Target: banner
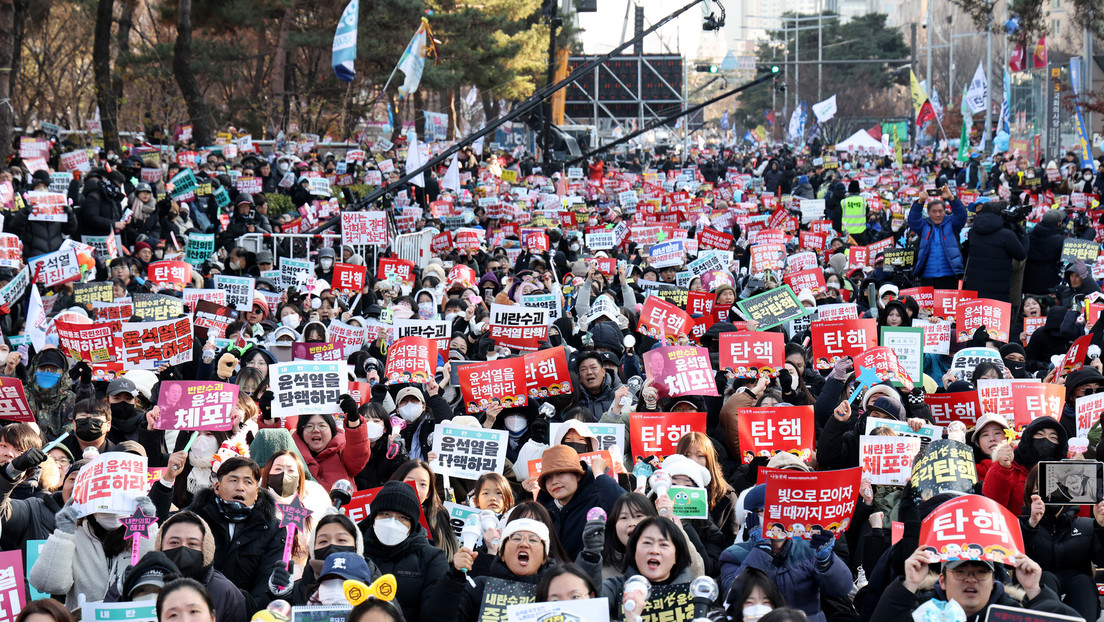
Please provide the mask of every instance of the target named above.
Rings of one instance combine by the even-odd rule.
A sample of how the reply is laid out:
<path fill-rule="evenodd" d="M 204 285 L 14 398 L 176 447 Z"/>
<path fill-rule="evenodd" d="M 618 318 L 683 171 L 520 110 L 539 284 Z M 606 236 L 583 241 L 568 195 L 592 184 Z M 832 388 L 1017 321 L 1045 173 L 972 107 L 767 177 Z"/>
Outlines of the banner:
<path fill-rule="evenodd" d="M 239 389 L 238 385 L 228 383 L 208 381 L 163 381 L 160 385 L 157 404 L 160 409 L 160 416 L 154 429 L 163 430 L 190 430 L 231 431 L 234 422 L 231 413 L 237 405 Z"/>
<path fill-rule="evenodd" d="M 433 340 L 437 345 L 437 351 L 443 353 L 448 352 L 450 346 L 452 327 L 452 322 L 445 320 L 398 320 L 394 322 L 396 338 L 400 339 L 409 336 L 418 336 Z"/>
<path fill-rule="evenodd" d="M 818 123 L 823 123 L 833 118 L 837 110 L 836 101 L 836 95 L 832 95 L 831 97 L 821 102 L 812 105 L 812 109 Z"/>
<path fill-rule="evenodd" d="M 629 427 L 632 456 L 666 456 L 676 453 L 677 444 L 684 434 L 694 431 L 705 433 L 706 413 L 635 412 L 630 414 L 630 422 Z"/>
<path fill-rule="evenodd" d="M 1018 428 L 1026 425 L 1041 416 L 1048 416 L 1056 420 L 1061 418 L 1065 397 L 1065 386 L 1024 380 L 997 380 L 983 379 L 976 382 L 978 389 L 978 398 L 983 412 L 999 414 Z"/>
<path fill-rule="evenodd" d="M 968 428 L 972 428 L 982 412 L 978 397 L 978 391 L 971 391 L 925 394 L 925 402 L 930 408 L 933 420 L 937 425 L 946 426 L 955 421 L 960 421 Z"/>
<path fill-rule="evenodd" d="M 960 301 L 956 308 L 956 328 L 959 342 L 965 342 L 970 340 L 977 329 L 983 326 L 987 328 L 989 336 L 994 340 L 1007 343 L 1011 320 L 1011 303 L 987 299 L 975 299 L 967 301 Z"/>
<path fill-rule="evenodd" d="M 368 326 L 358 327 L 333 319 L 327 327 L 327 336 L 329 341 L 340 343 L 348 349 L 357 349 L 367 342 Z"/>
<path fill-rule="evenodd" d="M 121 356 L 125 370 L 138 369 L 153 370 L 164 364 L 175 365 L 191 361 L 193 352 L 193 333 L 191 317 L 159 321 L 139 322 L 123 322 L 122 327 L 122 341 L 123 349 Z"/>
<path fill-rule="evenodd" d="M 65 223 L 69 220 L 66 211 L 68 200 L 66 194 L 50 192 L 33 191 L 25 193 L 30 212 L 27 219 L 31 221 L 39 221 Z"/>
<path fill-rule="evenodd" d="M 102 323 L 79 324 L 57 319 L 54 324 L 59 338 L 59 347 L 67 357 L 90 363 L 97 363 L 113 360 L 117 357 L 114 330 L 110 324 Z"/>
<path fill-rule="evenodd" d="M 1076 398 L 1075 402 L 1076 434 L 1077 437 L 1087 438 L 1088 432 L 1099 420 L 1101 411 L 1104 411 L 1104 392 L 1097 393 Z"/>
<path fill-rule="evenodd" d="M 864 369 L 871 369 L 881 382 L 890 381 L 895 384 L 904 386 L 907 390 L 912 391 L 913 383 L 898 361 L 895 352 L 890 348 L 883 346 L 877 346 L 866 350 L 853 358 L 856 375 L 861 375 Z"/>
<path fill-rule="evenodd" d="M 783 323 L 811 313 L 798 299 L 789 286 L 785 285 L 737 302 L 736 305 L 745 320 L 753 320 L 758 323 L 757 330 L 766 330 Z"/>
<path fill-rule="evenodd" d="M 528 396 L 533 399 L 544 399 L 548 397 L 569 393 L 573 390 L 564 346 L 559 346 L 555 348 L 546 349 L 526 354 L 522 358 L 524 365 L 526 385 Z"/>
<path fill-rule="evenodd" d="M 978 481 L 972 446 L 949 439 L 936 439 L 931 442 L 926 450 L 915 462 L 910 481 L 912 485 L 914 495 L 921 501 L 940 493 L 950 491 L 972 493 Z"/>
<path fill-rule="evenodd" d="M 650 350 L 642 355 L 648 376 L 653 379 L 653 384 L 661 397 L 680 397 L 690 395 L 717 396 L 717 388 L 708 350 L 704 347 L 684 346 L 664 346 Z"/>
<path fill-rule="evenodd" d="M 809 538 L 813 533 L 827 530 L 835 533 L 837 537 L 848 528 L 855 506 L 861 481 L 861 467 L 832 471 L 805 472 L 781 469 L 766 469 L 766 494 L 763 521 L 764 535 L 778 533 L 797 538 Z"/>
<path fill-rule="evenodd" d="M 860 463 L 864 478 L 874 485 L 903 486 L 909 479 L 915 457 L 921 448 L 921 439 L 917 437 L 877 436 L 860 435 Z"/>
<path fill-rule="evenodd" d="M 736 378 L 755 378 L 762 374 L 777 378 L 778 372 L 783 368 L 785 360 L 785 337 L 782 333 L 750 331 L 738 331 L 736 332 L 721 333 L 719 341 L 719 358 L 720 368 Z"/>
<path fill-rule="evenodd" d="M 811 458 L 815 439 L 813 408 L 810 404 L 805 406 L 785 406 L 740 408 L 738 415 L 739 440 L 742 462 L 747 465 L 756 456 L 770 457 L 779 452 L 791 452 L 805 462 Z"/>
<path fill-rule="evenodd" d="M 193 330 L 196 341 L 202 345 L 212 338 L 225 338 L 227 328 L 236 318 L 237 313 L 227 307 L 205 300 L 198 300 L 193 311 Z"/>
<path fill-rule="evenodd" d="M 238 277 L 219 274 L 213 276 L 213 283 L 215 288 L 226 292 L 227 300 L 227 305 L 242 312 L 248 312 L 252 310 L 254 293 L 255 279 L 251 277 Z"/>
<path fill-rule="evenodd" d="M 185 261 L 194 266 L 200 265 L 208 260 L 215 250 L 215 234 L 211 233 L 193 233 L 188 234 L 185 257 Z"/>
<path fill-rule="evenodd" d="M 969 107 L 972 114 L 976 114 L 984 112 L 989 102 L 988 82 L 980 60 L 973 77 L 968 86 L 964 101 L 964 105 Z"/>
<path fill-rule="evenodd" d="M 878 334 L 877 320 L 870 318 L 865 319 L 821 321 L 816 321 L 811 324 L 811 332 L 812 352 L 815 363 L 814 367 L 818 370 L 829 370 L 839 359 L 849 356 L 854 357 L 869 349 L 877 346 Z"/>
<path fill-rule="evenodd" d="M 269 366 L 270 388 L 273 392 L 272 413 L 273 417 L 286 417 L 300 415 L 329 414 L 340 414 L 339 397 L 348 392 L 348 364 L 341 362 L 287 362 Z"/>
<path fill-rule="evenodd" d="M 379 246 L 386 246 L 389 242 L 389 226 L 386 213 L 382 211 L 344 211 L 341 215 L 341 224 L 342 244 L 358 246 L 368 245 Z"/>
<path fill-rule="evenodd" d="M 367 267 L 337 262 L 334 266 L 331 288 L 335 294 L 347 296 L 352 296 L 363 292 L 366 277 Z M 387 261 L 385 258 L 380 261 Z"/>
<path fill-rule="evenodd" d="M 10 377 L 0 377 L 0 419 L 11 421 L 30 423 L 36 422 L 35 413 L 30 409 L 22 382 L 18 378 Z"/>
<path fill-rule="evenodd" d="M 22 240 L 14 234 L 6 233 L 0 234 L 0 267 L 5 267 L 15 269 L 21 268 L 23 261 L 23 247 Z"/>
<path fill-rule="evenodd" d="M 536 351 L 541 341 L 547 340 L 550 321 L 548 310 L 544 308 L 530 307 L 492 303 L 489 321 L 489 337 L 500 345 L 522 351 Z"/>
<path fill-rule="evenodd" d="M 509 431 L 503 430 L 455 426 L 445 423 L 436 425 L 433 441 L 433 451 L 438 454 L 438 462 L 448 468 L 449 476 L 463 479 L 476 480 L 484 473 L 489 472 L 501 473 L 505 467 L 506 451 L 509 440 Z"/>
<path fill-rule="evenodd" d="M 661 342 L 672 343 L 677 337 L 687 335 L 693 322 L 687 313 L 673 304 L 665 301 L 656 296 L 648 296 L 643 307 L 638 324 L 637 329 L 642 335 L 649 336 Z"/>
<path fill-rule="evenodd" d="M 127 516 L 133 513 L 136 507 L 136 497 L 145 495 L 147 490 L 147 457 L 121 452 L 108 452 L 95 457 L 78 472 L 71 495 L 71 501 L 81 518 L 97 512 L 119 514 Z"/>
<path fill-rule="evenodd" d="M 155 289 L 172 289 L 178 291 L 182 291 L 192 283 L 192 267 L 189 263 L 182 261 L 159 261 L 148 265 L 148 278 Z"/>
<path fill-rule="evenodd" d="M 501 405 L 505 408 L 520 407 L 527 404 L 524 361 L 516 356 L 489 362 L 468 364 L 458 368 L 459 386 L 466 405 L 466 412 L 470 414 L 484 411 L 492 403 Z"/>
<path fill-rule="evenodd" d="M 14 622 L 21 611 L 28 603 L 27 590 L 31 586 L 24 581 L 24 567 L 22 550 L 12 550 L 0 552 L 0 621 L 7 622 Z M 29 615 L 26 619 L 31 620 L 42 614 L 41 612 L 36 615 Z M 27 564 L 28 572 L 32 564 Z M 89 618 L 90 622 L 96 618 Z"/>
<path fill-rule="evenodd" d="M 1015 556 L 1023 554 L 1024 548 L 1018 517 L 994 500 L 976 494 L 969 494 L 955 498 L 940 505 L 921 522 L 920 546 L 938 555 L 942 561 L 959 560 L 987 560 L 998 564 L 1015 565 Z"/>
<path fill-rule="evenodd" d="M 414 336 L 407 336 L 395 341 L 389 349 L 387 353 L 385 376 L 388 382 L 397 383 L 427 383 L 435 376 L 437 369 L 438 347 L 435 341 L 424 337 Z"/>
<path fill-rule="evenodd" d="M 72 281 L 77 281 L 81 279 L 80 266 L 75 250 L 71 248 L 35 257 L 28 260 L 28 264 L 32 275 L 37 275 L 34 281 L 48 287 Z"/>

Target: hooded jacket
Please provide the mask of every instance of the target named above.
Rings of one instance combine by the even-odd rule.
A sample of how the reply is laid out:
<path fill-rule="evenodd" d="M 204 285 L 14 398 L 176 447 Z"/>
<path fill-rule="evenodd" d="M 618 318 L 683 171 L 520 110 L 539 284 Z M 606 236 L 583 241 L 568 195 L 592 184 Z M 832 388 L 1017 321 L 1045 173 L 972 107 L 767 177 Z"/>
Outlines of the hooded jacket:
<path fill-rule="evenodd" d="M 1012 261 L 1023 260 L 1027 257 L 1026 244 L 1026 236 L 1019 236 L 1010 229 L 1004 226 L 1004 219 L 998 214 L 987 212 L 980 212 L 977 216 L 969 233 L 969 257 L 966 269 L 963 289 L 977 291 L 978 298 L 987 298 L 1005 302 L 1009 302 L 1012 278 Z"/>
<path fill-rule="evenodd" d="M 1062 424 L 1049 417 L 1041 416 L 1024 427 L 1019 445 L 1014 449 L 1014 460 L 1009 468 L 1005 468 L 998 464 L 992 464 L 987 471 L 983 484 L 983 494 L 1003 505 L 1018 516 L 1022 511 L 1024 486 L 1029 472 L 1040 460 L 1060 460 L 1068 454 L 1068 436 Z M 1034 433 L 1044 429 L 1054 429 L 1057 433 L 1059 441 L 1051 455 L 1040 456 L 1036 450 L 1034 441 L 1042 439 L 1033 439 Z"/>
<path fill-rule="evenodd" d="M 1025 547 L 1024 553 L 1039 564 L 1043 570 L 1053 573 L 1073 572 L 1092 576 L 1093 566 L 1104 566 L 1104 527 L 1100 527 L 1093 518 L 1077 517 L 1078 508 L 1070 506 L 1060 508 L 1058 514 L 1054 514 L 1055 506 L 1048 506 L 1043 517 L 1035 527 L 1031 527 L 1029 521 L 1030 510 L 1026 508 L 1020 518 L 1020 525 Z"/>
<path fill-rule="evenodd" d="M 1061 281 L 1060 269 L 1062 248 L 1065 238 L 1063 230 L 1045 220 L 1036 224 L 1029 234 L 1029 249 L 1023 277 L 1023 289 L 1024 293 L 1046 294 Z"/>
<path fill-rule="evenodd" d="M 120 222 L 122 217 L 122 210 L 120 204 L 105 195 L 99 179 L 92 179 L 85 184 L 82 193 L 80 216 L 81 233 L 87 235 L 105 236 L 113 232 L 115 223 Z"/>
<path fill-rule="evenodd" d="M 1 463 L 0 468 L 0 550 L 17 550 L 22 548 L 24 543 L 29 540 L 44 540 L 55 530 L 55 515 L 62 507 L 53 495 L 33 496 L 22 499 L 12 498 L 12 491 L 21 483 L 21 479 L 9 480 L 7 474 L 6 463 Z"/>
<path fill-rule="evenodd" d="M 303 458 L 312 476 L 328 491 L 334 482 L 342 479 L 352 481 L 368 462 L 371 452 L 371 445 L 368 439 L 366 426 L 362 420 L 356 428 L 346 426 L 344 430 L 337 432 L 323 450 L 314 454 L 298 433 L 293 434 L 296 446 Z"/>
<path fill-rule="evenodd" d="M 375 516 L 370 516 L 357 524 L 364 539 L 364 556 L 370 562 L 374 562 L 382 574 L 394 574 L 397 584 L 396 598 L 407 622 L 436 622 L 431 609 L 423 606 L 429 595 L 433 594 L 437 584 L 448 570 L 448 562 L 444 551 L 431 545 L 419 521 L 414 521 L 410 533 L 404 541 L 394 546 L 384 546 L 376 536 L 373 527 Z"/>
<path fill-rule="evenodd" d="M 575 559 L 583 549 L 582 532 L 587 520 L 586 515 L 592 508 L 601 507 L 608 513 L 619 496 L 625 492 L 612 477 L 605 474 L 595 477 L 592 470 L 584 462 L 580 464 L 585 467 L 585 471 L 581 477 L 575 493 L 565 506 L 560 507 L 546 490 L 541 489 L 536 498 L 551 514 L 555 530 L 570 559 Z"/>
<path fill-rule="evenodd" d="M 1066 353 L 1074 340 L 1082 334 L 1076 323 L 1079 315 L 1076 311 L 1071 313 L 1069 308 L 1062 306 L 1055 306 L 1047 309 L 1045 322 L 1043 326 L 1034 331 L 1025 347 L 1025 352 L 1029 370 L 1038 369 L 1046 369 L 1050 364 L 1050 360 L 1052 356 Z"/>

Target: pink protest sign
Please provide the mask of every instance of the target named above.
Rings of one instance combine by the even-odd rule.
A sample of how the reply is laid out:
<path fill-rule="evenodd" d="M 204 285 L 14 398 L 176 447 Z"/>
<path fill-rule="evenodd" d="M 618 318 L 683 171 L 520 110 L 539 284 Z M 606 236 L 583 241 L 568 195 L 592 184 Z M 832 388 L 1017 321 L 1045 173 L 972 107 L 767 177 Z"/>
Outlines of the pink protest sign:
<path fill-rule="evenodd" d="M 140 554 L 140 543 L 142 538 L 149 538 L 148 530 L 151 525 L 157 522 L 157 516 L 146 516 L 141 507 L 137 507 L 133 515 L 121 519 L 121 523 L 127 528 L 123 539 L 132 539 L 132 554 L 131 565 L 137 564 Z"/>
<path fill-rule="evenodd" d="M 232 384 L 208 381 L 165 381 L 160 384 L 158 404 L 161 413 L 155 428 L 162 430 L 210 430 L 227 431 L 231 429 L 233 422 L 231 413 L 237 403 L 239 386 Z"/>

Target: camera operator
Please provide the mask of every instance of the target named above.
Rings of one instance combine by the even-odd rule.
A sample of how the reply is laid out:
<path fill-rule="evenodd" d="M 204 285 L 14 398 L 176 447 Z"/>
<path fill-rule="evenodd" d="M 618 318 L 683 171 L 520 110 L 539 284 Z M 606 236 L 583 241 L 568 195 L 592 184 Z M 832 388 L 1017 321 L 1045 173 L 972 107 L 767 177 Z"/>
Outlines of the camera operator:
<path fill-rule="evenodd" d="M 1027 256 L 1027 238 L 1022 224 L 1026 214 L 1024 207 L 1010 207 L 1005 201 L 993 201 L 977 206 L 977 215 L 967 237 L 967 250 L 968 256 L 963 289 L 977 291 L 978 298 L 987 298 L 1011 303 L 1013 283 L 1019 284 L 1022 278 L 1022 262 Z M 1015 264 L 1020 265 L 1014 276 Z"/>

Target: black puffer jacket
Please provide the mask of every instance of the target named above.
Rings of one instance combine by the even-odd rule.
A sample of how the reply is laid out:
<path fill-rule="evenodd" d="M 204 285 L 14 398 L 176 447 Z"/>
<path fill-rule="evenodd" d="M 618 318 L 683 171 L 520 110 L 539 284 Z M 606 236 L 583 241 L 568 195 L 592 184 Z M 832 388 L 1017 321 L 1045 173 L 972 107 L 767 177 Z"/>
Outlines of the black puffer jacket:
<path fill-rule="evenodd" d="M 1023 260 L 1028 256 L 1025 248 L 1026 236 L 1019 236 L 1010 229 L 1004 226 L 1004 221 L 1000 215 L 986 212 L 981 212 L 977 216 L 968 236 L 969 254 L 963 288 L 976 291 L 978 297 L 1008 302 L 1011 288 L 1013 260 Z"/>
<path fill-rule="evenodd" d="M 20 237 L 23 243 L 23 258 L 28 258 L 53 252 L 59 249 L 66 236 L 73 236 L 77 231 L 77 219 L 72 207 L 67 205 L 64 210 L 67 218 L 66 222 L 35 221 L 29 220 L 30 208 L 26 207 L 13 214 L 10 231 Z"/>
<path fill-rule="evenodd" d="M 922 589 L 914 594 L 905 587 L 901 580 L 892 583 L 881 596 L 871 619 L 880 622 L 913 622 L 912 612 L 922 604 L 933 599 L 947 601 L 947 595 L 938 585 L 926 590 Z M 998 605 L 1009 607 L 1020 607 L 1040 612 L 1057 613 L 1074 617 L 1080 617 L 1075 610 L 1061 603 L 1058 597 L 1050 588 L 1042 587 L 1041 592 L 1033 599 L 1014 597 L 1007 592 L 1004 584 L 996 580 L 993 584 L 993 590 L 986 607 L 976 614 L 967 618 L 967 622 L 979 622 L 985 619 L 989 611 L 989 606 Z"/>
<path fill-rule="evenodd" d="M 1050 506 L 1037 526 L 1032 528 L 1026 515 L 1021 515 L 1020 520 L 1026 555 L 1040 565 L 1044 571 L 1054 572 L 1065 571 L 1092 575 L 1093 565 L 1104 565 L 1104 530 L 1093 518 L 1077 517 L 1077 507 L 1064 507 L 1057 516 L 1053 513 L 1054 506 Z M 1029 514 L 1029 509 L 1025 509 L 1025 514 Z"/>
<path fill-rule="evenodd" d="M 114 229 L 114 224 L 122 220 L 122 212 L 121 205 L 107 196 L 102 188 L 100 180 L 92 179 L 85 184 L 82 194 L 80 221 L 82 234 L 87 235 L 101 236 L 110 234 Z"/>
<path fill-rule="evenodd" d="M 1055 226 L 1041 221 L 1032 230 L 1029 235 L 1029 248 L 1023 276 L 1023 289 L 1025 293 L 1045 294 L 1061 281 L 1060 266 L 1061 252 L 1065 236 L 1062 230 Z"/>
<path fill-rule="evenodd" d="M 243 522 L 237 524 L 232 538 L 229 529 L 229 523 L 218 509 L 214 489 L 204 489 L 197 494 L 188 509 L 196 513 L 207 522 L 214 536 L 216 547 L 214 567 L 221 572 L 244 593 L 248 612 L 265 608 L 271 599 L 268 589 L 269 578 L 276 565 L 281 561 L 286 531 L 278 526 L 275 503 L 270 495 L 258 494 L 253 510 Z"/>
<path fill-rule="evenodd" d="M 492 562 L 486 576 L 473 577 L 474 586 L 466 581 L 467 576 L 454 567 L 450 567 L 432 594 L 427 594 L 427 604 L 422 614 L 435 622 L 474 622 L 478 620 L 488 579 L 497 579 L 531 586 L 534 593 L 538 582 L 545 571 L 555 564 L 555 560 L 547 560 L 544 566 L 536 574 L 529 576 L 519 576 L 513 573 L 500 558 L 496 557 Z"/>
<path fill-rule="evenodd" d="M 578 400 L 577 405 L 587 409 L 592 413 L 595 422 L 600 420 L 604 413 L 609 410 L 613 403 L 616 390 L 622 385 L 619 378 L 607 371 L 600 390 L 597 394 L 592 394 L 580 384 L 577 391 Z"/>
<path fill-rule="evenodd" d="M 44 540 L 54 531 L 56 513 L 62 509 L 61 503 L 53 495 L 35 496 L 23 499 L 16 499 L 11 497 L 12 492 L 20 482 L 8 480 L 5 463 L 0 463 L 0 550 L 17 550 L 23 547 L 23 543 L 29 540 Z"/>
<path fill-rule="evenodd" d="M 364 556 L 378 567 L 382 574 L 394 574 L 397 584 L 397 599 L 407 622 L 436 622 L 429 607 L 423 609 L 423 602 L 433 594 L 437 584 L 449 569 L 445 552 L 430 544 L 420 523 L 415 522 L 409 535 L 404 541 L 393 547 L 383 545 L 376 536 L 373 529 L 374 517 L 370 516 L 357 524 L 364 538 Z"/>

